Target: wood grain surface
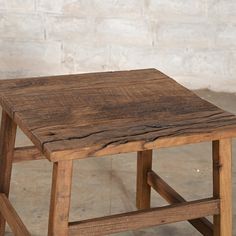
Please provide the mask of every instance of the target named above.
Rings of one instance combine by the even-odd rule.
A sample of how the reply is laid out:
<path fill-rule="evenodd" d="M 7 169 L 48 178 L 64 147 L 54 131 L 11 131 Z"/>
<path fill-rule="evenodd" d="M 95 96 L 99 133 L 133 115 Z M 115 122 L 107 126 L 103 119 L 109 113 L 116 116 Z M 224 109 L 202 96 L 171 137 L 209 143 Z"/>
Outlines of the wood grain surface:
<path fill-rule="evenodd" d="M 151 207 L 151 186 L 149 185 L 147 180 L 148 174 L 152 169 L 152 150 L 147 150 L 145 151 L 141 151 L 137 153 L 137 168 L 136 187 L 136 205 L 137 209 L 147 209 Z"/>
<path fill-rule="evenodd" d="M 31 235 L 23 223 L 12 205 L 4 193 L 0 193 L 0 211 L 2 215 L 3 215 L 11 229 L 15 236 L 31 236 Z M 3 234 L 4 235 L 5 235 L 4 231 Z"/>
<path fill-rule="evenodd" d="M 178 193 L 169 185 L 159 176 L 153 171 L 149 171 L 147 175 L 147 181 L 150 186 L 158 193 L 170 204 L 175 204 L 187 202 L 182 196 Z M 213 224 L 206 218 L 201 218 L 197 219 L 189 220 L 189 223 L 193 225 L 202 235 L 209 236 L 213 235 Z"/>
<path fill-rule="evenodd" d="M 59 162 L 53 163 L 53 170 L 52 181 L 51 196 L 49 216 L 48 232 L 48 236 L 68 236 L 68 227 L 69 215 L 71 195 L 72 174 L 73 168 L 73 161 L 61 161 Z"/>
<path fill-rule="evenodd" d="M 131 230 L 135 230 L 144 228 L 148 227 L 161 225 L 183 221 L 187 219 L 191 220 L 197 218 L 210 215 L 219 213 L 219 199 L 202 199 L 200 200 L 176 204 L 172 206 L 157 207 L 147 210 L 140 210 L 135 212 L 131 212 L 114 215 L 106 217 L 102 217 L 93 219 L 76 222 L 69 223 L 69 236 L 75 236 L 79 235 L 84 236 L 96 236 L 109 235 L 115 233 Z"/>
<path fill-rule="evenodd" d="M 7 198 L 9 195 L 11 177 L 13 158 L 15 142 L 16 134 L 16 125 L 13 121 L 5 111 L 3 111 L 2 114 L 1 124 L 0 135 L 0 193 L 4 193 Z M 5 228 L 6 222 L 4 217 L 0 212 L 0 236 L 4 236 L 5 234 Z"/>
<path fill-rule="evenodd" d="M 0 80 L 0 103 L 5 110 L 39 149 L 44 153 L 49 160 L 54 161 L 69 159 L 83 158 L 93 156 L 100 156 L 125 152 L 140 151 L 150 149 L 203 141 L 216 140 L 227 137 L 233 137 L 236 133 L 236 120 L 235 116 L 203 100 L 164 74 L 154 69 L 84 74 L 11 80 Z"/>
<path fill-rule="evenodd" d="M 213 156 L 213 194 L 214 198 L 220 198 L 220 214 L 214 215 L 213 222 L 214 220 L 214 236 L 225 236 L 232 235 L 233 215 L 232 208 L 232 139 L 224 139 L 220 140 L 214 140 L 212 144 Z"/>

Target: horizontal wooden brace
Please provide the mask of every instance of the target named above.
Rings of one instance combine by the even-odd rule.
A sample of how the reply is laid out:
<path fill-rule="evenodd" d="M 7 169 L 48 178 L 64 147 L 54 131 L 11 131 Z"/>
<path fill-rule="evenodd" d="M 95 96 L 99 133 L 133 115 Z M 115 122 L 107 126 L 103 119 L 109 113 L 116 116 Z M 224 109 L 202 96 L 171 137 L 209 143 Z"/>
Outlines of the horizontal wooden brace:
<path fill-rule="evenodd" d="M 14 157 L 13 162 L 17 163 L 18 162 L 26 161 L 35 160 L 45 159 L 44 155 L 34 146 L 29 146 L 25 147 L 18 147 L 14 149 Z"/>
<path fill-rule="evenodd" d="M 142 210 L 120 214 L 98 218 L 76 222 L 69 223 L 69 235 L 72 236 L 78 236 L 76 235 L 85 236 L 89 235 L 92 236 L 98 236 L 121 232 L 124 231 L 141 229 L 142 228 L 161 225 L 171 223 L 182 221 L 190 219 L 194 219 L 215 214 L 219 214 L 219 208 L 220 200 L 216 199 L 208 198 L 210 199 L 205 199 L 168 206 L 154 208 L 147 210 Z"/>
<path fill-rule="evenodd" d="M 161 195 L 168 203 L 172 204 L 183 203 L 187 201 L 170 186 L 159 176 L 153 171 L 149 171 L 148 174 L 147 180 L 149 185 Z M 204 235 L 209 236 L 213 235 L 213 225 L 208 219 L 204 218 L 201 218 L 197 219 L 189 220 L 189 223 L 193 225 L 198 231 Z"/>
<path fill-rule="evenodd" d="M 7 222 L 13 232 L 15 236 L 30 236 L 30 234 L 29 232 L 23 223 L 13 207 L 4 193 L 0 193 L 0 212 Z"/>

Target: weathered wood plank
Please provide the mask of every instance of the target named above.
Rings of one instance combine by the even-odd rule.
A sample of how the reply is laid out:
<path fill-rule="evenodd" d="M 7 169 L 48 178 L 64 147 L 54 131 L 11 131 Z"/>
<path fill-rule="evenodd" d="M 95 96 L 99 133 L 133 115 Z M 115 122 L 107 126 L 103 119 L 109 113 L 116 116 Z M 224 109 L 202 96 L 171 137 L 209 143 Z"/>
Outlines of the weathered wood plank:
<path fill-rule="evenodd" d="M 136 193 L 136 205 L 138 209 L 146 209 L 150 208 L 151 192 L 151 188 L 148 184 L 147 179 L 147 174 L 152 168 L 152 150 L 148 150 L 146 151 L 138 152 L 137 155 L 137 174 Z"/>
<path fill-rule="evenodd" d="M 182 145 L 196 143 L 201 142 L 205 142 L 213 140 L 216 138 L 220 139 L 223 138 L 229 138 L 235 136 L 236 129 L 232 128 L 231 130 L 227 129 L 220 131 L 213 131 L 209 134 L 205 134 L 187 135 L 183 134 L 182 136 L 174 137 L 167 137 L 158 139 L 152 142 L 147 143 L 143 141 L 132 141 L 128 142 L 125 140 L 121 140 L 106 142 L 102 147 L 99 145 L 90 146 L 86 146 L 86 140 L 79 142 L 76 140 L 65 141 L 46 144 L 44 153 L 47 158 L 52 161 L 68 160 L 73 159 L 80 159 L 90 157 L 98 157 L 117 154 L 118 153 L 125 153 L 155 149 L 164 148 Z M 105 141 L 106 137 L 100 140 Z M 82 148 L 78 148 L 78 146 L 82 146 Z M 62 146 L 57 145 L 60 143 Z"/>
<path fill-rule="evenodd" d="M 149 173 L 148 171 L 148 176 L 147 180 L 148 184 L 160 194 L 168 203 L 173 204 L 188 202 L 170 186 L 159 176 L 155 173 L 156 172 L 151 171 Z M 197 219 L 189 220 L 189 223 L 193 225 L 199 232 L 206 236 L 212 236 L 213 234 L 213 225 L 210 221 L 205 218 L 199 218 L 201 219 Z"/>
<path fill-rule="evenodd" d="M 14 149 L 14 155 L 13 162 L 16 163 L 25 161 L 38 160 L 45 159 L 44 155 L 35 147 L 33 146 L 28 146 L 24 147 L 18 147 Z"/>
<path fill-rule="evenodd" d="M 219 212 L 219 200 L 209 199 L 202 199 L 204 200 L 195 201 L 187 203 L 181 203 L 174 206 L 168 206 L 150 209 L 151 210 L 142 210 L 134 212 L 125 213 L 111 216 L 77 222 L 69 223 L 69 236 L 76 236 L 78 235 L 83 236 L 91 235 L 89 236 L 98 236 L 111 234 L 129 230 L 136 230 L 142 228 L 160 225 L 182 221 L 188 219 L 193 219 L 198 218 L 209 215 L 218 214 Z"/>
<path fill-rule="evenodd" d="M 68 236 L 68 223 L 70 206 L 71 186 L 72 179 L 73 161 L 62 161 L 60 162 L 53 163 L 53 171 L 52 182 L 51 197 L 50 208 L 49 219 L 48 232 L 48 236 Z"/>
<path fill-rule="evenodd" d="M 164 74 L 154 69 L 100 73 L 15 80 L 0 81 L 0 103 L 39 150 L 51 161 L 82 158 L 94 156 L 101 156 L 126 152 L 142 151 L 157 148 L 218 139 L 236 136 L 236 117 L 205 101 Z"/>
<path fill-rule="evenodd" d="M 7 222 L 15 236 L 29 236 L 31 235 L 23 223 L 15 210 L 9 201 L 5 194 L 0 193 L 0 211 L 3 216 Z"/>
<path fill-rule="evenodd" d="M 227 236 L 232 235 L 232 177 L 232 156 L 231 143 L 231 139 L 224 139 L 213 141 L 213 181 L 213 194 L 215 198 L 221 198 L 220 205 L 220 214 L 216 214 L 214 217 L 214 236 Z"/>
<path fill-rule="evenodd" d="M 107 83 L 112 80 L 111 86 L 116 88 L 119 87 L 121 81 L 127 85 L 131 84 L 142 83 L 142 79 L 148 80 L 159 79 L 166 79 L 166 75 L 160 72 L 157 73 L 157 69 L 144 69 L 140 70 L 124 71 L 109 72 L 87 73 L 83 74 L 63 75 L 56 76 L 36 77 L 24 79 L 20 79 L 0 80 L 0 93 L 9 94 L 13 93 L 17 95 L 34 94 L 40 94 L 45 93 L 46 90 L 49 95 L 53 92 L 63 91 L 68 90 L 70 91 L 79 88 L 83 90 L 91 89 L 90 85 L 92 81 L 93 88 L 100 89 L 104 88 L 104 83 Z"/>
<path fill-rule="evenodd" d="M 4 110 L 2 113 L 1 127 L 0 136 L 0 193 L 4 193 L 8 198 L 10 186 L 11 173 L 12 169 L 13 155 L 15 142 L 16 132 L 16 125 L 13 121 Z M 4 236 L 5 232 L 5 218 L 0 213 L 0 236 Z"/>

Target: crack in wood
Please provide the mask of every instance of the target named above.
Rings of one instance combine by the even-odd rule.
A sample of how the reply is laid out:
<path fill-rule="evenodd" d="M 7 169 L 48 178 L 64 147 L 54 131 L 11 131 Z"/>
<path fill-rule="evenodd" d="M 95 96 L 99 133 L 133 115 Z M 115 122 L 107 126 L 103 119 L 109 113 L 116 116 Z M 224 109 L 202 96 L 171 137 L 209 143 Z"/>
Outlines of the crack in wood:
<path fill-rule="evenodd" d="M 69 137 L 65 139 L 61 139 L 46 141 L 42 143 L 42 147 L 43 149 L 45 145 L 49 143 L 62 141 L 71 140 L 81 139 L 94 135 L 106 132 L 108 130 L 102 130 L 100 131 L 95 132 L 82 136 L 77 136 Z"/>

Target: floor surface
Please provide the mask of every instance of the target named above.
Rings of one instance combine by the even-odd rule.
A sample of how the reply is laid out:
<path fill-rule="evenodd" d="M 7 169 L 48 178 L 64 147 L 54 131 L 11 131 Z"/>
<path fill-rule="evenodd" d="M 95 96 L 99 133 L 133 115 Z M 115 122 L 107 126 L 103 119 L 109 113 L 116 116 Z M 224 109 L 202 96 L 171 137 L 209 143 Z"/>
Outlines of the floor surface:
<path fill-rule="evenodd" d="M 136 170 L 136 153 L 121 155 L 110 157 L 75 161 L 74 169 L 72 199 L 70 220 L 72 221 L 135 210 L 135 192 Z M 211 168 L 211 143 L 202 143 L 200 144 L 190 145 L 174 148 L 158 150 L 154 152 L 154 158 L 153 169 L 188 200 L 196 199 L 211 196 L 212 191 Z M 52 164 L 45 160 L 40 161 L 20 163 L 14 165 L 10 197 L 11 201 L 15 207 L 33 236 L 42 236 L 47 235 L 47 223 L 48 219 Z M 152 236 L 156 235 L 163 236 L 172 236 L 176 235 L 185 236 L 195 236 L 200 235 L 192 226 L 185 222 L 180 223 L 145 229 L 137 231 L 121 233 L 115 235 L 126 236 Z M 236 114 L 236 95 L 232 94 L 218 93 L 211 92 L 207 90 L 195 91 L 202 97 L 227 110 Z M 152 206 L 160 206 L 166 204 L 154 191 L 152 194 Z M 20 132 L 18 132 L 17 139 L 17 145 L 21 146 L 30 144 L 26 137 Z M 233 167 L 233 179 L 234 201 L 236 201 L 236 164 Z M 236 225 L 236 203 L 234 206 L 234 225 Z M 6 236 L 12 235 L 8 227 L 7 228 Z M 235 156 L 236 158 L 236 141 L 233 146 Z M 236 227 L 234 227 L 234 235 L 236 235 Z"/>

